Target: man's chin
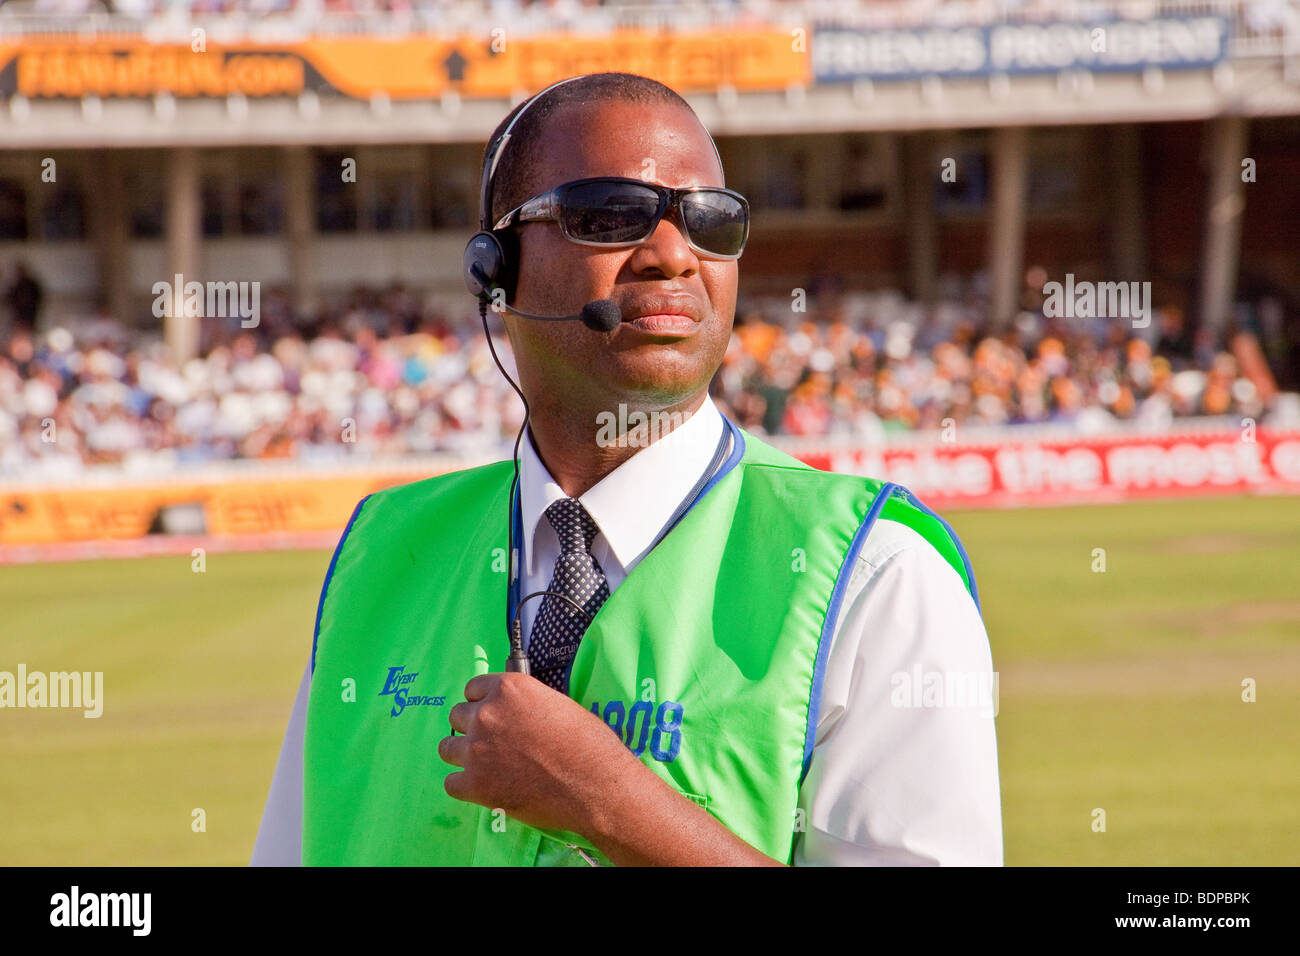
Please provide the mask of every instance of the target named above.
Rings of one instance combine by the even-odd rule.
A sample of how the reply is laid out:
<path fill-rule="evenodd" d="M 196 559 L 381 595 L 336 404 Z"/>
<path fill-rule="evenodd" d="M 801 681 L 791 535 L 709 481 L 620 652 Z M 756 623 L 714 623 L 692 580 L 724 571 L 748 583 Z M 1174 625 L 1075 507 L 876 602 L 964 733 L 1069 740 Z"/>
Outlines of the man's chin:
<path fill-rule="evenodd" d="M 661 407 L 677 403 L 696 393 L 710 381 L 717 367 L 702 369 L 698 355 L 685 354 L 670 347 L 659 346 L 652 348 L 634 349 L 605 355 L 598 370 L 592 370 L 607 387 L 608 394 L 639 398 L 648 404 Z"/>

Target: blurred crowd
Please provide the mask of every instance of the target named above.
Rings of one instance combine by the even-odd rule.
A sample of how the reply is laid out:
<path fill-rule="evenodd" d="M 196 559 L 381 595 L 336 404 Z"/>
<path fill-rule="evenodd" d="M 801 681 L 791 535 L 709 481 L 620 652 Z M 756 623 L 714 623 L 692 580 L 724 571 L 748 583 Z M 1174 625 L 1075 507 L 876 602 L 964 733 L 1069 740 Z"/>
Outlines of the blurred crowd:
<path fill-rule="evenodd" d="M 527 19 L 599 29 L 609 25 L 621 9 L 671 8 L 686 19 L 708 19 L 710 11 L 731 19 L 738 15 L 759 19 L 781 15 L 798 6 L 817 16 L 848 17 L 879 26 L 986 24 L 1008 20 L 1104 19 L 1133 12 L 1123 0 L 0 0 L 0 12 L 63 15 L 110 13 L 133 17 L 153 17 L 171 14 L 207 15 L 276 16 L 302 20 L 333 14 L 360 16 L 384 14 L 463 18 L 504 17 L 518 28 L 520 13 Z M 1251 0 L 1245 5 L 1249 16 L 1285 14 L 1287 0 Z M 1181 0 L 1166 0 L 1144 4 L 1138 15 L 1148 15 L 1164 7 L 1177 8 Z"/>
<path fill-rule="evenodd" d="M 1178 416 L 1261 416 L 1277 392 L 1257 334 L 1234 329 L 1222 345 L 1210 334 L 1191 334 L 1182 312 L 1175 308 L 1159 309 L 1149 330 L 1137 331 L 1130 320 L 1047 318 L 1040 298 L 998 333 L 987 327 L 985 303 L 978 295 L 954 296 L 926 308 L 892 291 L 852 297 L 800 322 L 773 323 L 761 309 L 742 314 L 714 389 L 742 425 L 758 432 L 812 437 L 842 436 L 874 443 L 897 431 L 941 429 L 957 425 L 988 427 L 1059 423 L 1081 433 L 1097 433 L 1121 421 L 1158 431 Z M 1270 301 L 1263 310 L 1266 325 L 1277 328 L 1274 344 L 1281 345 L 1281 308 Z"/>
<path fill-rule="evenodd" d="M 0 335 L 0 475 L 73 474 L 86 465 L 110 463 L 142 472 L 231 459 L 289 459 L 305 463 L 434 452 L 507 457 L 523 409 L 493 363 L 475 313 L 426 304 L 400 286 L 381 290 L 361 289 L 305 318 L 294 315 L 282 290 L 264 294 L 258 328 L 244 330 L 238 320 L 202 320 L 202 355 L 178 366 L 156 331 L 131 330 L 106 315 L 35 332 L 14 321 Z M 1259 309 L 1264 335 L 1239 329 L 1221 341 L 1190 334 L 1178 310 L 1163 308 L 1140 334 L 1126 321 L 1045 318 L 1041 308 L 1026 307 L 1009 327 L 994 333 L 986 326 L 984 301 L 974 285 L 925 307 L 894 292 L 818 294 L 795 312 L 790 297 L 743 302 L 712 392 L 722 411 L 756 434 L 877 441 L 893 431 L 1057 423 L 1090 433 L 1124 420 L 1159 428 L 1180 415 L 1264 415 L 1276 389 L 1268 371 L 1268 343 L 1281 329 L 1281 310 Z M 508 340 L 491 313 L 497 352 L 513 373 Z"/>
<path fill-rule="evenodd" d="M 244 12 L 255 15 L 297 11 L 319 13 L 366 13 L 446 10 L 451 7 L 476 7 L 480 10 L 539 8 L 561 14 L 573 7 L 668 6 L 738 8 L 762 8 L 789 5 L 789 0 L 714 0 L 690 2 L 679 0 L 0 0 L 0 6 L 8 6 L 12 9 L 27 8 L 44 13 L 111 12 L 137 16 L 176 10 L 187 10 L 196 14 Z M 985 10 L 991 18 L 1001 11 L 1044 7 L 1048 0 L 859 0 L 832 4 L 838 8 L 921 13 L 946 9 L 977 13 Z M 804 0 L 805 5 L 818 6 L 817 0 Z M 824 2 L 819 6 L 833 6 Z"/>

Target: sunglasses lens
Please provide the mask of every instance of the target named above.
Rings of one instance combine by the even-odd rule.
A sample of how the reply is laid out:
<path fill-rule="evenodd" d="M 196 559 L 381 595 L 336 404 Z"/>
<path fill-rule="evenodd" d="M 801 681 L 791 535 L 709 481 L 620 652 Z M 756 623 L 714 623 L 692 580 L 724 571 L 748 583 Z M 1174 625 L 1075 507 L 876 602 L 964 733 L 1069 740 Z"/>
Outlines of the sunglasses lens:
<path fill-rule="evenodd" d="M 744 204 L 735 197 L 725 193 L 707 192 L 695 192 L 683 197 L 680 207 L 685 226 L 692 242 L 702 250 L 719 256 L 737 256 L 742 252 L 747 238 L 748 226 L 748 211 Z"/>
<path fill-rule="evenodd" d="M 589 182 L 568 187 L 562 198 L 562 227 L 569 237 L 591 242 L 616 244 L 638 242 L 649 236 L 658 208 L 660 199 L 654 190 L 631 183 Z"/>

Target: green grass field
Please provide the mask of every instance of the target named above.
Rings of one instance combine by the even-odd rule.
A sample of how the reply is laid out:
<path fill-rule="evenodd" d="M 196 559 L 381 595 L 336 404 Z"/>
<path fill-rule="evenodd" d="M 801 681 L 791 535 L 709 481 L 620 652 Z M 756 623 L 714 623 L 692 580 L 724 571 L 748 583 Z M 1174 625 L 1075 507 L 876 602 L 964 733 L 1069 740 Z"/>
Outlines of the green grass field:
<path fill-rule="evenodd" d="M 1000 681 L 999 739 L 1007 864 L 1127 865 L 1300 864 L 1300 497 L 1263 499 L 1217 499 L 948 515 L 972 555 Z M 100 719 L 84 719 L 80 710 L 0 710 L 0 865 L 245 864 L 249 857 L 295 690 L 310 648 L 315 605 L 329 552 L 208 555 L 206 574 L 192 573 L 188 557 L 0 567 L 0 669 L 104 671 L 106 707 Z M 1244 678 L 1257 681 L 1257 702 L 1241 701 Z M 1106 811 L 1106 832 L 1093 832 L 1093 809 Z M 1094 548 L 1105 548 L 1106 571 L 1093 572 Z M 206 831 L 192 831 L 193 809 L 205 810 Z"/>

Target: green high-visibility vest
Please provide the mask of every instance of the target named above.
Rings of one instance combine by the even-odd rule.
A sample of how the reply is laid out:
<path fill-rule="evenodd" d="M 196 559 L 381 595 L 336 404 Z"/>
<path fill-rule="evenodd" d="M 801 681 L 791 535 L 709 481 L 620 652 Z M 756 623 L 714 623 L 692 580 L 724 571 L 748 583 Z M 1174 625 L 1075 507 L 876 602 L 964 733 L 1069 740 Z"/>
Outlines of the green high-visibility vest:
<path fill-rule="evenodd" d="M 569 695 L 601 718 L 655 774 L 763 853 L 787 863 L 793 854 L 799 789 L 812 756 L 823 673 L 841 601 L 857 554 L 877 516 L 903 522 L 921 534 L 956 569 L 975 598 L 970 566 L 951 528 L 897 485 L 815 470 L 729 424 L 736 439 L 731 456 L 679 523 L 638 563 L 595 615 L 578 647 L 570 676 Z M 320 598 L 304 744 L 303 861 L 309 865 L 581 865 L 609 860 L 579 834 L 538 830 L 494 810 L 447 796 L 442 781 L 456 769 L 437 756 L 437 742 L 449 733 L 448 714 L 475 673 L 501 670 L 508 655 L 506 552 L 512 464 L 501 462 L 391 488 L 362 499 L 334 555 Z"/>

